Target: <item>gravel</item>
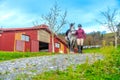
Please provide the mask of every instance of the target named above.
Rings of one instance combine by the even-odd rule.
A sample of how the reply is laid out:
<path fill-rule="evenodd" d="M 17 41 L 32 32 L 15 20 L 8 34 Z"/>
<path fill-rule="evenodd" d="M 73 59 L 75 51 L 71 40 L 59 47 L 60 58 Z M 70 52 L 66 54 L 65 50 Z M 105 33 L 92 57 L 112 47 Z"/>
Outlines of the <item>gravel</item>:
<path fill-rule="evenodd" d="M 19 78 L 25 78 L 22 80 L 31 80 L 32 77 L 36 75 L 46 71 L 55 70 L 59 69 L 60 70 L 64 70 L 69 66 L 73 64 L 75 67 L 78 64 L 82 64 L 86 62 L 86 60 L 88 60 L 90 64 L 99 59 L 103 59 L 103 56 L 99 54 L 56 54 L 58 55 L 44 56 L 37 57 L 25 58 L 17 59 L 8 61 L 0 62 L 0 80 L 15 80 Z"/>

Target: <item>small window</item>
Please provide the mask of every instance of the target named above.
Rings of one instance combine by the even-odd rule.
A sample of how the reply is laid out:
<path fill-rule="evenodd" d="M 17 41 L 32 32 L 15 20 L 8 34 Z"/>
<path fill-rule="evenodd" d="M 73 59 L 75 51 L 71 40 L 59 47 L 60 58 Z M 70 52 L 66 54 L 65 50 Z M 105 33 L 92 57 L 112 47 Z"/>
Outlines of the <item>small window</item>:
<path fill-rule="evenodd" d="M 21 40 L 29 42 L 30 38 L 28 35 L 26 35 L 22 34 L 21 39 Z"/>
<path fill-rule="evenodd" d="M 25 40 L 28 41 L 29 41 L 29 36 L 26 36 Z"/>
<path fill-rule="evenodd" d="M 21 40 L 25 41 L 25 35 L 22 34 L 21 39 Z"/>
<path fill-rule="evenodd" d="M 58 48 L 60 48 L 60 44 L 59 43 L 55 43 L 55 47 Z"/>

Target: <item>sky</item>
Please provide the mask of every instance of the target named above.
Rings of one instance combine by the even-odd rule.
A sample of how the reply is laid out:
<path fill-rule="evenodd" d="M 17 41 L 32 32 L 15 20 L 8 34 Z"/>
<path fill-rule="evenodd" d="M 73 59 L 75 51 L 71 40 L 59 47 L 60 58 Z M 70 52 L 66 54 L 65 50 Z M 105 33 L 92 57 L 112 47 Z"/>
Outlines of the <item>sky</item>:
<path fill-rule="evenodd" d="M 41 20 L 41 15 L 45 15 L 45 14 L 49 13 L 50 8 L 52 8 L 55 2 L 55 0 L 0 0 L 0 27 L 5 28 L 17 28 L 32 27 L 34 26 L 33 22 L 37 22 L 39 24 L 44 24 L 44 21 Z M 107 31 L 109 32 L 105 27 L 99 24 L 96 20 L 101 19 L 102 20 L 100 16 L 100 12 L 102 11 L 106 11 L 106 10 L 108 7 L 113 9 L 117 9 L 120 10 L 120 0 L 57 0 L 58 3 L 60 7 L 61 11 L 67 11 L 67 22 L 68 22 L 63 28 L 61 31 L 64 32 L 69 28 L 69 24 L 74 22 L 75 23 L 75 27 L 77 30 L 77 25 L 80 24 L 82 24 L 83 28 L 87 34 L 88 33 L 94 31 Z M 120 21 L 120 19 L 118 16 L 118 20 Z"/>

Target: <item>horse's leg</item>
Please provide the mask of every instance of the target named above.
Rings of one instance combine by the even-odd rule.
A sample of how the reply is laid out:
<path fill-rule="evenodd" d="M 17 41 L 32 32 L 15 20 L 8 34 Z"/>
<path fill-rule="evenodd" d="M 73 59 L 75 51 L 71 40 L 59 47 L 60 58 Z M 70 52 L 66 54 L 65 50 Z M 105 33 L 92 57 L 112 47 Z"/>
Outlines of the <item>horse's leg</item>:
<path fill-rule="evenodd" d="M 69 51 L 70 53 L 71 48 L 71 44 L 69 39 L 68 45 Z"/>
<path fill-rule="evenodd" d="M 71 48 L 74 53 L 74 38 L 72 36 L 71 44 Z"/>
<path fill-rule="evenodd" d="M 73 49 L 74 47 L 74 40 L 73 38 L 72 43 Z"/>
<path fill-rule="evenodd" d="M 73 52 L 72 43 L 72 37 L 70 40 L 70 52 Z"/>
<path fill-rule="evenodd" d="M 75 49 L 76 38 L 74 38 L 74 42 L 73 43 Z"/>
<path fill-rule="evenodd" d="M 73 48 L 75 48 L 75 42 L 73 40 Z"/>

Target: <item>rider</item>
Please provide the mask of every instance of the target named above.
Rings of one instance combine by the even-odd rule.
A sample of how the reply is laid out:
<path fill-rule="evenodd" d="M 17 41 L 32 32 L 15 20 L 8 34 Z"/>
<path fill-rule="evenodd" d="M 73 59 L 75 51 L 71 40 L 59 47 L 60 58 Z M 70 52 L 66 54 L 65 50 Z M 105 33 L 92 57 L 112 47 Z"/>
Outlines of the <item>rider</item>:
<path fill-rule="evenodd" d="M 86 37 L 86 35 L 83 29 L 82 30 L 82 25 L 80 24 L 78 24 L 78 30 L 76 32 L 77 41 L 78 53 L 82 53 L 83 46 L 84 40 Z"/>
<path fill-rule="evenodd" d="M 73 50 L 74 46 L 73 43 L 74 45 L 73 40 L 75 40 L 73 34 L 74 36 L 76 32 L 74 26 L 75 23 L 71 23 L 70 25 L 70 29 L 67 30 L 65 36 L 66 41 L 67 39 L 69 50 L 70 48 L 70 52 L 71 52 L 75 51 Z"/>

